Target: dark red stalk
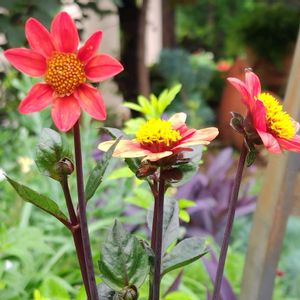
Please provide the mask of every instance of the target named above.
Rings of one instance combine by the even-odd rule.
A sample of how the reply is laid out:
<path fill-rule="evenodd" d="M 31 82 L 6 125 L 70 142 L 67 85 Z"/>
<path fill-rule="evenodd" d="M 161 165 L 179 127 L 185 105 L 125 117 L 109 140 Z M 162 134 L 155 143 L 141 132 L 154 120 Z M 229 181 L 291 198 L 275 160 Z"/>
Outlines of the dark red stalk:
<path fill-rule="evenodd" d="M 89 289 L 88 276 L 85 264 L 85 260 L 83 250 L 81 231 L 77 217 L 74 208 L 71 197 L 68 183 L 68 179 L 67 175 L 64 175 L 61 180 L 60 183 L 62 187 L 64 194 L 69 215 L 71 222 L 71 227 L 70 229 L 72 233 L 73 239 L 80 268 L 83 281 L 86 291 L 88 298 L 89 300 L 90 298 L 90 293 Z"/>
<path fill-rule="evenodd" d="M 160 291 L 161 269 L 162 244 L 163 224 L 164 202 L 165 185 L 165 181 L 162 175 L 162 169 L 159 180 L 159 188 L 157 200 L 156 213 L 156 220 L 153 219 L 153 223 L 156 222 L 155 229 L 155 239 L 154 246 L 155 252 L 154 250 L 155 255 L 154 268 L 153 287 L 152 300 L 159 300 Z M 155 211 L 154 214 L 155 217 Z"/>
<path fill-rule="evenodd" d="M 79 122 L 77 121 L 73 129 L 74 138 L 75 158 L 76 171 L 77 183 L 78 201 L 79 221 L 81 231 L 83 250 L 85 260 L 85 264 L 87 272 L 88 282 L 90 294 L 90 300 L 99 300 L 97 290 L 95 279 L 90 243 L 88 229 L 86 213 L 86 204 L 84 194 L 84 186 L 82 164 L 81 144 L 80 139 L 80 131 Z"/>
<path fill-rule="evenodd" d="M 221 248 L 219 260 L 218 265 L 217 272 L 214 285 L 214 290 L 212 300 L 219 300 L 222 281 L 227 252 L 234 219 L 237 201 L 243 172 L 246 158 L 248 151 L 244 141 L 243 143 L 237 169 L 233 188 L 231 196 L 229 203 L 227 223 L 226 224 L 223 240 Z"/>
<path fill-rule="evenodd" d="M 155 177 L 153 180 L 153 183 L 149 183 L 154 199 L 153 222 L 152 220 L 151 242 L 151 247 L 153 251 L 154 252 L 155 252 L 156 242 L 156 235 L 157 215 L 158 197 L 158 193 L 157 180 Z M 153 271 L 151 268 L 149 282 L 149 294 L 148 299 L 151 300 L 153 296 L 153 275 L 151 272 Z"/>

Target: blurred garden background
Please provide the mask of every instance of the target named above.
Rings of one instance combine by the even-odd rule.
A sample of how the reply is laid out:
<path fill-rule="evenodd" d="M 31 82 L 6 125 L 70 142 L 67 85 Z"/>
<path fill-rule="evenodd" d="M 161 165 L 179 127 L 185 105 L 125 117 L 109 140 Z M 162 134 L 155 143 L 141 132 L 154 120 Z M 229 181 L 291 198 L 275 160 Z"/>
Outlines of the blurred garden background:
<path fill-rule="evenodd" d="M 229 128 L 229 111 L 244 112 L 238 93 L 226 83 L 226 77 L 230 76 L 242 78 L 245 67 L 251 67 L 261 77 L 264 88 L 283 99 L 300 22 L 300 0 L 243 0 L 46 0 L 0 0 L 0 207 L 0 300 L 80 300 L 84 299 L 80 273 L 72 241 L 66 229 L 54 219 L 19 198 L 4 179 L 2 172 L 63 203 L 63 197 L 57 183 L 48 178 L 41 176 L 34 162 L 35 151 L 42 128 L 53 127 L 48 110 L 26 116 L 18 114 L 18 105 L 35 80 L 22 75 L 10 66 L 3 56 L 3 50 L 13 47 L 27 46 L 24 31 L 25 20 L 33 16 L 48 27 L 53 16 L 60 10 L 68 11 L 75 20 L 83 40 L 96 30 L 103 30 L 103 36 L 100 51 L 118 57 L 126 70 L 113 80 L 98 85 L 108 108 L 108 117 L 103 126 L 118 127 L 130 135 L 141 122 L 141 109 L 136 104 L 147 106 L 146 98 L 158 96 L 166 89 L 171 89 L 176 97 L 165 113 L 169 115 L 181 111 L 188 113 L 188 122 L 191 127 L 198 128 L 214 125 L 220 128 L 220 137 L 212 146 L 209 153 L 204 149 L 199 171 L 186 183 L 171 189 L 167 197 L 178 201 L 183 236 L 203 235 L 208 238 L 211 254 L 179 271 L 170 272 L 162 281 L 165 300 L 203 300 L 212 287 L 211 272 L 215 269 L 226 216 L 226 209 L 232 185 L 241 138 Z M 147 236 L 146 211 L 152 204 L 152 196 L 146 183 L 136 179 L 129 169 L 118 161 L 113 160 L 109 167 L 111 173 L 104 181 L 96 196 L 88 205 L 88 213 L 95 266 L 99 257 L 99 246 L 103 240 L 106 228 L 117 218 L 123 222 L 129 230 L 139 236 Z M 227 290 L 223 300 L 238 299 L 248 238 L 256 199 L 260 190 L 264 170 L 269 156 L 261 151 L 256 163 L 245 172 L 225 273 Z M 274 296 L 274 300 L 300 300 L 300 217 L 290 217 L 278 268 Z M 99 132 L 100 122 L 92 122 L 85 113 L 80 120 L 85 132 L 82 138 L 85 172 L 92 168 L 102 154 L 96 148 L 99 141 L 106 138 Z M 140 299 L 147 299 L 147 286 L 140 292 Z M 65 139 L 71 143 L 71 136 Z M 75 182 L 72 187 L 75 194 Z"/>

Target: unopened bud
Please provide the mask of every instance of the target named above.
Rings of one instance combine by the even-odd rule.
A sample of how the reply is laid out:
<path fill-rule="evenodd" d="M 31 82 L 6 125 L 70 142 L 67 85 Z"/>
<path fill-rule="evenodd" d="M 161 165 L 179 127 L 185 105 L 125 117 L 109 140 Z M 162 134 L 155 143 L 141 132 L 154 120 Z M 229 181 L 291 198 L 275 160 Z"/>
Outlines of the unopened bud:
<path fill-rule="evenodd" d="M 61 175 L 68 175 L 72 174 L 74 170 L 74 166 L 72 161 L 68 158 L 64 158 L 62 159 L 56 163 L 55 168 L 56 172 Z"/>
<path fill-rule="evenodd" d="M 138 298 L 138 292 L 135 286 L 128 286 L 130 287 L 126 287 L 123 289 L 118 293 L 120 298 L 120 299 L 125 300 L 137 300 Z"/>

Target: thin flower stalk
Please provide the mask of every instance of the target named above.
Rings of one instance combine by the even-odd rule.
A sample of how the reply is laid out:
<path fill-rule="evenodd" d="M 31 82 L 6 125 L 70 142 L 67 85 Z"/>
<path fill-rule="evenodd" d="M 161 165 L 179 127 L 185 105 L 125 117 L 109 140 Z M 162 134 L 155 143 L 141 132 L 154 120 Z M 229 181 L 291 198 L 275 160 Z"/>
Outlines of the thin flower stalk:
<path fill-rule="evenodd" d="M 229 203 L 228 211 L 228 215 L 226 223 L 224 235 L 221 248 L 218 265 L 217 271 L 215 279 L 214 286 L 213 296 L 212 300 L 220 300 L 220 292 L 222 281 L 227 253 L 230 238 L 234 220 L 238 197 L 243 172 L 248 150 L 248 149 L 244 141 L 241 151 L 234 183 L 232 192 Z"/>
<path fill-rule="evenodd" d="M 159 184 L 159 188 L 156 208 L 156 212 L 154 212 L 154 217 L 156 214 L 156 218 L 153 218 L 153 223 L 156 223 L 155 227 L 154 246 L 155 252 L 154 250 L 155 258 L 154 264 L 153 285 L 152 300 L 158 300 L 159 298 L 160 292 L 161 270 L 162 245 L 163 229 L 164 200 L 165 188 L 165 181 L 162 174 L 164 172 L 161 168 L 160 173 Z"/>
<path fill-rule="evenodd" d="M 85 264 L 88 276 L 88 280 L 89 290 L 91 296 L 90 300 L 99 300 L 98 296 L 93 266 L 89 236 L 88 229 L 86 213 L 86 203 L 84 195 L 84 186 L 82 164 L 81 144 L 80 139 L 80 129 L 79 122 L 76 123 L 73 129 L 74 141 L 75 156 L 76 174 L 77 182 L 78 204 L 79 222 L 81 230 L 84 257 L 85 259 Z"/>

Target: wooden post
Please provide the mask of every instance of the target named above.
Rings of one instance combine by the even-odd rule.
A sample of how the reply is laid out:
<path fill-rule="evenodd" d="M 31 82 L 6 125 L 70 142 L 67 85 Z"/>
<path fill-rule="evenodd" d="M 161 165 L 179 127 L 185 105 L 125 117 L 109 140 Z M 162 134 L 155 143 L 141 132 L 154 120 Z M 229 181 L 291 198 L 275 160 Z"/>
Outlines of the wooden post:
<path fill-rule="evenodd" d="M 300 167 L 300 153 L 295 153 L 287 152 L 283 154 L 271 156 L 265 173 L 263 186 L 259 196 L 249 239 L 249 244 L 247 252 L 241 289 L 240 300 L 271 300 L 280 252 L 288 218 L 294 199 L 293 194 Z M 300 33 L 299 33 L 292 66 L 289 79 L 284 104 L 284 109 L 296 118 L 300 118 Z"/>

